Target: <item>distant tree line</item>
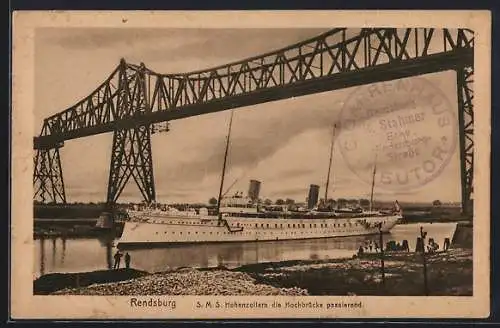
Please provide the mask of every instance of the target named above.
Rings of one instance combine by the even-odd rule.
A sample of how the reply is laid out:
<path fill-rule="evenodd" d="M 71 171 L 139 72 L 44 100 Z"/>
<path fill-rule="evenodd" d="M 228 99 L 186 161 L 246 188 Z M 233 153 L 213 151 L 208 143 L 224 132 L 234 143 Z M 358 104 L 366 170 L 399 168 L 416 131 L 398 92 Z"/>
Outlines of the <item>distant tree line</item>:
<path fill-rule="evenodd" d="M 347 207 L 369 207 L 371 202 L 367 199 L 347 199 L 343 198 L 333 199 L 331 198 L 325 203 L 330 206 Z M 258 203 L 268 206 L 275 205 L 281 206 L 286 205 L 291 206 L 298 205 L 302 204 L 293 199 L 289 198 L 279 198 L 274 201 L 268 198 L 264 199 L 259 199 Z M 215 197 L 211 197 L 208 201 L 209 205 L 213 206 L 217 205 L 217 200 Z M 320 203 L 324 203 L 324 199 L 320 199 Z M 301 203 L 306 205 L 307 200 Z"/>
<path fill-rule="evenodd" d="M 340 198 L 336 199 L 330 198 L 326 201 L 326 205 L 339 208 L 348 207 L 358 207 L 367 208 L 371 205 L 369 199 L 352 199 Z M 290 198 L 279 198 L 274 201 L 268 198 L 263 199 L 259 199 L 258 203 L 268 206 L 275 205 L 281 206 L 285 205 L 292 206 L 299 206 L 307 204 L 307 200 L 300 202 Z M 80 201 L 76 202 L 68 202 L 64 205 L 71 206 L 71 205 L 92 206 L 102 206 L 106 205 L 106 202 L 83 202 Z M 169 206 L 178 207 L 202 207 L 207 205 L 207 204 L 176 203 Z M 431 203 L 433 207 L 450 206 L 451 203 L 443 203 L 439 200 L 435 200 Z M 53 202 L 46 202 L 46 203 L 35 200 L 33 202 L 34 205 L 61 205 L 63 204 L 57 204 Z M 115 205 L 124 205 L 145 204 L 145 200 L 140 202 L 128 202 L 118 203 Z M 217 206 L 217 198 L 211 197 L 208 201 L 209 206 Z M 320 199 L 319 202 L 325 204 L 324 199 Z"/>

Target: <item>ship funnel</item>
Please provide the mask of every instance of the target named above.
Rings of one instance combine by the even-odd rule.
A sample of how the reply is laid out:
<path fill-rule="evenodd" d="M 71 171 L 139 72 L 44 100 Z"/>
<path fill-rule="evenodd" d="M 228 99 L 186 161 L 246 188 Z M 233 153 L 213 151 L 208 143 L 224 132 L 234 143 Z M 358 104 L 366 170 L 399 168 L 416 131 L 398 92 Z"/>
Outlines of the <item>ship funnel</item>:
<path fill-rule="evenodd" d="M 248 196 L 253 202 L 257 202 L 259 198 L 260 189 L 261 187 L 261 182 L 256 180 L 250 180 L 249 188 L 248 192 Z"/>
<path fill-rule="evenodd" d="M 314 184 L 311 184 L 309 189 L 308 200 L 308 209 L 313 209 L 316 205 L 318 203 L 319 193 L 319 186 Z"/>

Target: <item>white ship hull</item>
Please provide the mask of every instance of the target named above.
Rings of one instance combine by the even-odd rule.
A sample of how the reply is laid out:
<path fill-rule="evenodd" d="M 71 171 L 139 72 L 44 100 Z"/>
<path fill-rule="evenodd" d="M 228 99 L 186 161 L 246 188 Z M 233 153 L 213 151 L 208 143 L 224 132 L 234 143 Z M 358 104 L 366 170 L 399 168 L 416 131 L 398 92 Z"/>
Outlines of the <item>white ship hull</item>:
<path fill-rule="evenodd" d="M 150 214 L 146 217 L 141 218 L 143 222 L 134 220 L 126 222 L 118 245 L 162 244 L 193 243 L 233 242 L 305 239 L 337 237 L 375 234 L 379 232 L 378 223 L 382 224 L 381 228 L 384 233 L 390 231 L 401 217 L 400 215 L 393 215 L 349 218 L 308 218 L 302 219 L 270 218 L 224 217 L 227 224 L 223 224 L 214 216 L 171 216 Z"/>

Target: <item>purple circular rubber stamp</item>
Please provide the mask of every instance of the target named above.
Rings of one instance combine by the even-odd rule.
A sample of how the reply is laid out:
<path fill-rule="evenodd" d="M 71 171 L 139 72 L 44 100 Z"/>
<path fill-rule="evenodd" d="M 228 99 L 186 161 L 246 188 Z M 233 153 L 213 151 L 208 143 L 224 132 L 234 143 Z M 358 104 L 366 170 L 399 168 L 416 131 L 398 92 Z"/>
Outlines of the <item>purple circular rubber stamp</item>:
<path fill-rule="evenodd" d="M 359 177 L 367 183 L 371 183 L 374 177 L 377 188 L 396 191 L 403 191 L 418 188 L 428 183 L 441 173 L 455 151 L 458 131 L 458 122 L 455 109 L 441 91 L 423 77 L 412 78 L 379 83 L 359 87 L 352 92 L 342 108 L 340 115 L 340 133 L 338 137 L 338 145 L 349 168 Z"/>

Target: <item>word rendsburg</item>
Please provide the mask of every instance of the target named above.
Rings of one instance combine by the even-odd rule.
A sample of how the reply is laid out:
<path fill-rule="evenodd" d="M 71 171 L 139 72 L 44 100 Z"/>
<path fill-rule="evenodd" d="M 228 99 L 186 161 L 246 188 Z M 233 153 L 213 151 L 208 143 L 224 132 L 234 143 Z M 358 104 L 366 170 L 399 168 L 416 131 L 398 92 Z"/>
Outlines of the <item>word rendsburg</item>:
<path fill-rule="evenodd" d="M 129 303 L 130 307 L 162 307 L 169 308 L 173 310 L 175 310 L 176 306 L 176 301 L 162 298 L 153 298 L 153 297 L 146 299 L 139 299 L 135 297 L 134 297 L 130 299 Z"/>

